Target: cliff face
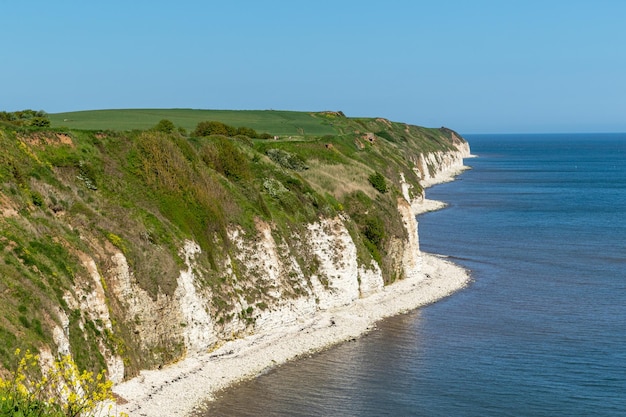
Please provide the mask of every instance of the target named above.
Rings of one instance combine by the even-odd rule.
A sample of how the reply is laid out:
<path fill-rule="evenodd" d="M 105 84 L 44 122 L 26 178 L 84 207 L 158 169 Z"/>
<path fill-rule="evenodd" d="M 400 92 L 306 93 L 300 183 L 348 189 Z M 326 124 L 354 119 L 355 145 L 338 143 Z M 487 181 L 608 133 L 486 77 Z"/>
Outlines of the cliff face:
<path fill-rule="evenodd" d="M 415 165 L 421 177 L 421 184 L 425 187 L 448 180 L 451 176 L 450 173 L 457 171 L 463 167 L 463 159 L 471 156 L 469 144 L 457 136 L 456 133 L 452 132 L 453 142 L 455 146 L 455 150 L 429 152 L 429 153 L 420 154 L 415 161 Z"/>
<path fill-rule="evenodd" d="M 57 353 L 71 353 L 80 365 L 106 368 L 114 383 L 136 374 L 140 369 L 160 366 L 195 352 L 211 350 L 227 340 L 254 333 L 259 334 L 310 319 L 320 311 L 348 305 L 364 295 L 383 290 L 387 282 L 423 279 L 417 224 L 411 206 L 424 197 L 420 182 L 431 183 L 458 171 L 469 152 L 469 145 L 451 130 L 427 132 L 381 120 L 360 123 L 358 131 L 346 137 L 317 139 L 306 143 L 235 145 L 220 138 L 189 146 L 184 138 L 142 134 L 131 138 L 107 133 L 63 133 L 64 143 L 57 142 L 58 132 L 2 132 L 1 139 L 17 151 L 4 157 L 12 168 L 0 173 L 0 228 L 5 262 L 0 289 L 10 296 L 0 334 L 8 352 L 22 337 L 50 358 Z M 383 173 L 389 190 L 378 193 L 366 179 L 376 171 Z M 416 140 L 429 135 L 446 146 L 420 152 Z M 310 164 L 305 170 L 294 169 L 290 157 Z M 34 297 L 41 301 L 38 307 L 26 305 Z M 332 182 L 322 173 L 335 172 Z M 230 158 L 241 157 L 229 167 Z"/>
<path fill-rule="evenodd" d="M 170 344 L 182 340 L 186 351 L 190 353 L 211 349 L 223 341 L 253 333 L 258 334 L 309 320 L 321 310 L 331 310 L 336 307 L 349 305 L 362 296 L 383 290 L 384 280 L 381 269 L 375 261 L 362 266 L 357 259 L 357 249 L 346 224 L 350 220 L 341 215 L 307 224 L 305 234 L 298 237 L 298 244 L 309 248 L 307 255 L 320 261 L 317 270 L 310 274 L 303 272 L 296 258 L 298 248 L 282 245 L 273 238 L 271 225 L 258 220 L 253 236 L 247 236 L 238 228 L 230 229 L 229 234 L 237 249 L 233 256 L 248 268 L 248 272 L 257 279 L 241 285 L 233 274 L 231 258 L 224 261 L 225 280 L 232 282 L 235 292 L 242 295 L 237 299 L 235 310 L 242 312 L 225 324 L 218 324 L 210 317 L 212 293 L 197 289 L 202 281 L 202 273 L 193 259 L 201 251 L 196 243 L 187 240 L 180 251 L 185 260 L 185 268 L 180 271 L 175 297 L 160 307 L 131 283 L 128 265 L 121 252 L 114 253 L 110 259 L 120 267 L 111 270 L 113 283 L 120 283 L 122 287 L 114 287 L 114 291 L 124 293 L 129 312 L 139 319 L 135 331 L 147 350 L 151 350 L 167 339 Z M 419 281 L 423 279 L 422 264 L 415 214 L 406 198 L 398 198 L 397 205 L 406 233 L 406 239 L 393 242 L 392 262 L 401 270 L 397 273 L 401 279 Z M 430 183 L 446 180 L 463 168 L 463 158 L 469 155 L 469 146 L 464 142 L 457 151 L 431 153 L 419 156 L 419 161 L 428 161 L 429 172 L 418 169 L 422 177 Z M 256 286 L 272 288 L 261 309 L 248 302 L 245 296 Z M 120 363 L 111 357 L 110 362 Z"/>

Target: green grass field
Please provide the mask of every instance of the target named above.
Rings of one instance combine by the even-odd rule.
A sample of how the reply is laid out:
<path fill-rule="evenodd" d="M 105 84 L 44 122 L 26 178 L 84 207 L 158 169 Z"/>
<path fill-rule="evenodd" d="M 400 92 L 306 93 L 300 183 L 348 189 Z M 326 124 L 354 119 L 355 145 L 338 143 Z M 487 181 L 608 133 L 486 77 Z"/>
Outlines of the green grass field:
<path fill-rule="evenodd" d="M 315 136 L 334 135 L 339 133 L 329 120 L 318 113 L 287 111 L 261 110 L 207 110 L 185 109 L 120 109 L 118 110 L 104 110 L 84 111 L 49 114 L 49 118 L 53 127 L 66 127 L 71 129 L 92 130 L 121 130 L 148 129 L 154 126 L 162 119 L 167 119 L 173 122 L 177 127 L 181 127 L 189 131 L 193 131 L 198 123 L 204 121 L 218 121 L 236 127 L 250 127 L 261 133 L 284 136 Z"/>

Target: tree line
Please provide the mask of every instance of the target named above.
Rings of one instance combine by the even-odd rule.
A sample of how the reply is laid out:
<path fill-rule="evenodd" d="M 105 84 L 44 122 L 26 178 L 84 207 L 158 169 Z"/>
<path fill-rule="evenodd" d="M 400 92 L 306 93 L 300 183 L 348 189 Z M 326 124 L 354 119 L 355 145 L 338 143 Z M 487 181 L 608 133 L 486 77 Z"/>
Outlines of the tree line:
<path fill-rule="evenodd" d="M 273 137 L 268 133 L 257 133 L 254 129 L 247 127 L 234 127 L 218 121 L 205 121 L 197 124 L 196 128 L 193 132 L 194 136 L 202 137 L 206 136 L 217 135 L 232 137 L 240 135 L 248 137 L 252 139 L 270 139 Z"/>
<path fill-rule="evenodd" d="M 217 136 L 232 137 L 239 136 L 245 136 L 252 139 L 271 139 L 274 137 L 268 133 L 259 133 L 251 127 L 234 127 L 218 121 L 202 121 L 197 124 L 195 130 L 192 132 L 192 136 L 198 137 Z M 161 119 L 151 130 L 169 134 L 178 131 L 184 135 L 185 135 L 184 128 L 177 128 L 173 122 L 167 119 Z"/>
<path fill-rule="evenodd" d="M 0 121 L 14 125 L 21 126 L 47 127 L 50 126 L 50 121 L 46 112 L 42 110 L 37 111 L 29 109 L 12 112 L 0 111 Z"/>

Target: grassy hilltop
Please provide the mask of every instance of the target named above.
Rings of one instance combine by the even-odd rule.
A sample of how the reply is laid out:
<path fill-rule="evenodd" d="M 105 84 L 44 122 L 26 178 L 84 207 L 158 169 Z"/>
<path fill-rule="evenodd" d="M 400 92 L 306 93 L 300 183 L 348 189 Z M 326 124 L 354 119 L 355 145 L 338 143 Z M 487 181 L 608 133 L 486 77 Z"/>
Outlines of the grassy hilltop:
<path fill-rule="evenodd" d="M 171 120 L 175 125 L 192 132 L 199 122 L 210 120 L 220 121 L 228 125 L 249 127 L 261 132 L 269 132 L 273 135 L 314 136 L 332 135 L 340 133 L 329 121 L 315 113 L 289 111 L 257 110 L 242 111 L 222 110 L 166 109 L 130 109 L 126 110 L 107 110 L 85 111 L 51 114 L 49 118 L 53 126 L 66 126 L 72 129 L 95 130 L 121 130 L 148 129 L 154 126 L 162 119 Z"/>
<path fill-rule="evenodd" d="M 0 282 L 0 370 L 13 368 L 12 353 L 16 347 L 37 351 L 46 345 L 55 350 L 53 327 L 67 328 L 71 352 L 81 369 L 100 370 L 106 368 L 102 348 L 123 356 L 128 377 L 140 369 L 174 361 L 184 354 L 183 342 L 174 338 L 147 344 L 136 335 L 141 324 L 136 317 L 128 317 L 124 301 L 112 292 L 107 273 L 113 251 L 122 251 L 140 287 L 154 300 L 171 297 L 177 286 L 176 278 L 183 264 L 179 250 L 186 239 L 197 241 L 203 251 L 198 261 L 203 271 L 202 284 L 212 293 L 212 313 L 216 323 L 225 325 L 236 316 L 246 317 L 255 309 L 266 309 L 272 288 L 251 284 L 244 294 L 235 294 L 232 283 L 225 280 L 222 268 L 225 255 L 237 250 L 229 241 L 227 230 L 233 226 L 252 232 L 258 219 L 271 224 L 274 239 L 300 251 L 296 257 L 301 271 L 315 271 L 317 263 L 293 240 L 299 231 L 322 216 L 344 215 L 357 246 L 360 263 L 378 262 L 388 283 L 398 278 L 391 260 L 394 238 L 404 238 L 405 231 L 397 209 L 402 175 L 416 196 L 421 192 L 416 164 L 419 153 L 451 150 L 460 139 L 450 129 L 429 129 L 381 119 L 346 118 L 341 112 L 170 110 L 110 110 L 77 112 L 47 115 L 19 115 L 3 113 L 0 119 Z M 93 291 L 93 275 L 102 275 L 102 286 L 111 318 L 110 326 L 81 306 Z M 232 128 L 233 135 L 206 135 L 197 133 L 198 122 L 217 121 Z M 233 256 L 232 273 L 237 276 L 238 286 L 245 286 L 253 273 Z M 247 311 L 236 311 L 234 300 L 244 297 L 250 306 Z M 256 133 L 265 134 L 273 139 L 258 139 Z M 67 316 L 68 323 L 61 323 L 59 316 Z M 294 298 L 302 289 L 292 288 Z"/>

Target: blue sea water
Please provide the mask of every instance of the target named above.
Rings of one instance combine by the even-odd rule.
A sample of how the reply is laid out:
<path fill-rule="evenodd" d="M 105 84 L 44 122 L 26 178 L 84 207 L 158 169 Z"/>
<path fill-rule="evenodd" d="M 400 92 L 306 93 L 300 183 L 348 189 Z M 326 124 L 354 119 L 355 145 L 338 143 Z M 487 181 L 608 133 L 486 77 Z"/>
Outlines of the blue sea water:
<path fill-rule="evenodd" d="M 455 181 L 428 189 L 427 197 L 448 202 L 448 208 L 418 217 L 422 251 L 444 254 L 472 271 L 473 282 L 469 287 L 444 300 L 420 310 L 383 321 L 375 331 L 362 338 L 285 365 L 225 392 L 218 401 L 209 404 L 202 416 L 626 416 L 626 134 L 466 135 L 477 158 L 465 160 L 472 168 Z"/>

